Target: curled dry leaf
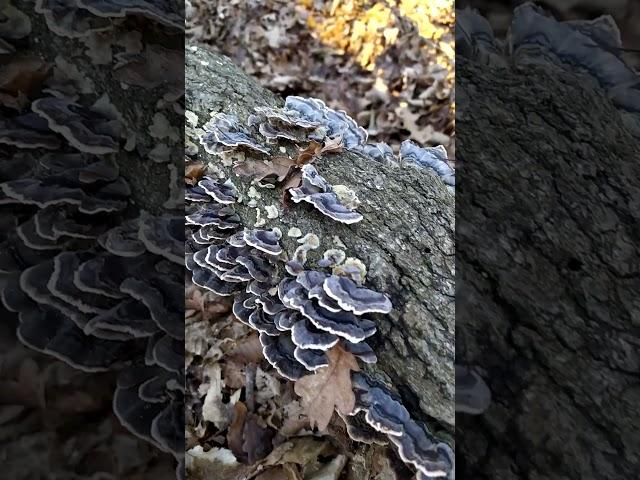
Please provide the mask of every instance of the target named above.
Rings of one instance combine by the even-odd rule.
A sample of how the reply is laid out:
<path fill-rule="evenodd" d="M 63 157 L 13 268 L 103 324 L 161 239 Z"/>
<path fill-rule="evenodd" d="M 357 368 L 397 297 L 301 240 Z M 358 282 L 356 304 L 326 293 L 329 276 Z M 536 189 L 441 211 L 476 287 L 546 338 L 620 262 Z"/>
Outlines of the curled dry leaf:
<path fill-rule="evenodd" d="M 310 141 L 309 145 L 303 149 L 298 148 L 298 157 L 295 163 L 299 166 L 310 163 L 316 158 L 320 156 L 322 152 L 322 148 L 321 144 L 315 141 Z"/>
<path fill-rule="evenodd" d="M 198 181 L 202 178 L 206 170 L 206 164 L 199 162 L 191 163 L 185 166 L 185 183 L 191 185 L 196 185 Z"/>
<path fill-rule="evenodd" d="M 334 409 L 346 415 L 352 412 L 355 406 L 355 396 L 353 392 L 351 377 L 351 371 L 359 371 L 358 362 L 354 355 L 337 345 L 326 353 L 329 359 L 329 366 L 317 370 L 315 374 L 309 375 L 297 381 L 295 385 L 295 392 L 301 396 L 312 426 L 317 425 L 319 431 L 325 431 L 330 422 Z"/>

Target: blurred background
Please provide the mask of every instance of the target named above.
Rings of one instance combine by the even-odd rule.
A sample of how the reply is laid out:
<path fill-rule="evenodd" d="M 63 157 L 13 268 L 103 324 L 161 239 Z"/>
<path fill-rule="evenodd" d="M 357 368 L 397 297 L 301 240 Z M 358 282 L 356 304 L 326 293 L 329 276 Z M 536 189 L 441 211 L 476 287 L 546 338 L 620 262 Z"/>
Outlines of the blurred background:
<path fill-rule="evenodd" d="M 370 141 L 385 141 L 397 149 L 402 140 L 409 138 L 424 145 L 445 145 L 453 158 L 454 120 L 455 116 L 454 97 L 454 0 L 186 0 L 187 40 L 206 43 L 228 56 L 246 72 L 256 78 L 266 87 L 282 95 L 300 95 L 321 98 L 334 108 L 343 109 L 369 131 Z"/>
<path fill-rule="evenodd" d="M 615 20 L 620 30 L 622 42 L 625 48 L 638 51 L 626 52 L 624 55 L 629 63 L 636 66 L 640 66 L 640 1 L 636 0 L 540 0 L 533 2 L 542 6 L 557 18 L 562 20 L 593 19 L 606 14 L 611 15 Z M 469 7 L 475 8 L 488 19 L 498 37 L 504 37 L 510 24 L 514 8 L 525 1 L 523 0 L 457 0 L 455 5 L 458 9 Z"/>

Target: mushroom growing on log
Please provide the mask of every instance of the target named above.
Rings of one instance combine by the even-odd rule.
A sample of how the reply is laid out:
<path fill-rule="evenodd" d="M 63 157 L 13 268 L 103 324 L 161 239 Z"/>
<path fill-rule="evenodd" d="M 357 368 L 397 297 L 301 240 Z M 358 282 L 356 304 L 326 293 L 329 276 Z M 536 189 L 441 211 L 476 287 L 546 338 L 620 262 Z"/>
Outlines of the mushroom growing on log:
<path fill-rule="evenodd" d="M 187 224 L 204 226 L 198 219 L 208 218 L 206 225 L 227 224 L 243 231 L 244 247 L 230 231 L 226 246 L 218 247 L 215 255 L 200 253 L 202 246 L 192 245 L 194 256 L 186 262 L 193 270 L 195 284 L 200 280 L 221 294 L 233 294 L 235 316 L 259 330 L 266 357 L 287 377 L 296 379 L 323 364 L 323 349 L 333 341 L 325 333 L 359 345 L 366 337 L 370 347 L 350 347 L 355 354 L 378 363 L 363 364 L 362 371 L 389 392 L 396 392 L 396 402 L 411 412 L 406 441 L 396 445 L 406 462 L 416 464 L 421 475 L 453 475 L 451 450 L 442 440 L 453 446 L 454 402 L 454 195 L 434 170 L 410 164 L 403 166 L 366 155 L 361 147 L 367 135 L 342 112 L 322 113 L 327 107 L 322 102 L 288 97 L 285 111 L 279 109 L 283 103 L 233 66 L 229 60 L 199 45 L 186 47 L 187 110 L 195 115 L 204 132 L 212 112 L 233 115 L 243 126 L 256 125 L 256 114 L 265 113 L 273 129 L 289 128 L 299 134 L 298 117 L 306 119 L 305 142 L 326 137 L 330 131 L 340 139 L 344 151 L 322 154 L 312 163 L 329 185 L 347 185 L 360 199 L 357 222 L 340 223 L 303 204 L 284 206 L 284 213 L 266 221 L 261 212 L 266 205 L 281 204 L 282 188 L 260 188 L 261 201 L 247 202 L 252 177 L 234 174 L 233 160 L 255 158 L 263 160 L 286 151 L 290 158 L 300 153 L 291 141 L 277 136 L 257 144 L 269 147 L 270 155 L 239 148 L 222 153 L 222 148 L 200 147 L 193 157 L 206 162 L 221 184 L 228 180 L 236 186 L 238 203 L 208 208 L 198 207 L 199 201 L 192 202 L 193 213 L 188 213 Z M 267 306 L 249 301 L 254 294 L 261 296 L 270 289 L 269 284 L 261 286 L 249 273 L 247 286 L 237 287 L 240 277 L 234 274 L 227 283 L 222 278 L 234 265 L 221 261 L 244 257 L 243 251 L 254 247 L 267 262 L 284 253 L 291 258 L 300 245 L 295 238 L 273 232 L 286 232 L 293 228 L 317 235 L 321 248 L 306 251 L 307 262 L 302 273 L 279 282 L 276 297 L 287 310 L 265 314 Z M 359 286 L 329 281 L 333 298 L 320 282 L 318 286 L 325 293 L 311 299 L 303 283 L 310 280 L 299 275 L 315 269 L 323 251 L 339 249 L 367 266 L 366 290 L 385 294 L 394 308 L 389 311 L 389 304 Z M 412 449 L 413 438 L 429 438 L 420 446 L 435 449 L 429 453 Z M 362 312 L 390 312 L 386 313 L 367 313 L 373 320 L 359 318 Z M 337 311 L 319 306 L 320 298 Z M 322 131 L 311 120 L 330 126 Z M 187 138 L 187 143 L 199 144 L 198 138 Z M 263 241 L 256 241 L 256 231 L 272 232 L 259 234 Z M 344 272 L 360 271 L 354 264 Z M 322 182 L 307 178 L 317 188 Z M 289 336 L 295 325 L 295 342 Z M 308 167 L 304 175 L 313 176 Z M 372 307 L 365 305 L 371 296 Z M 353 310 L 344 310 L 339 302 Z"/>

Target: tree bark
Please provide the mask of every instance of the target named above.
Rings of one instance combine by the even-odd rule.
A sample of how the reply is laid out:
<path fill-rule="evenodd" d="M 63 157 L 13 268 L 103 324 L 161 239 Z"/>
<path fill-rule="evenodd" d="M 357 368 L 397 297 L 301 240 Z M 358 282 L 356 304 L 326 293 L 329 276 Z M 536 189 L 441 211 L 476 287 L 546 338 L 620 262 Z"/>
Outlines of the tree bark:
<path fill-rule="evenodd" d="M 640 173 L 638 142 L 624 124 L 623 117 L 590 76 L 549 66 L 487 66 L 459 58 L 456 67 L 458 97 L 461 101 L 457 126 L 459 172 L 457 233 L 458 307 L 456 322 L 457 361 L 482 366 L 494 399 L 484 416 L 459 416 L 456 425 L 458 472 L 465 478 L 488 479 L 526 478 L 609 479 L 631 478 L 638 472 L 639 458 L 630 446 L 637 445 L 640 423 L 636 410 L 640 400 L 638 373 L 640 369 L 638 298 L 640 284 L 638 196 Z"/>
<path fill-rule="evenodd" d="M 370 343 L 378 356 L 378 363 L 366 370 L 398 392 L 412 415 L 426 422 L 433 432 L 439 432 L 451 441 L 454 421 L 454 196 L 432 172 L 410 167 L 402 168 L 382 165 L 368 158 L 347 153 L 326 154 L 314 163 L 322 175 L 333 184 L 343 184 L 356 191 L 361 203 L 357 210 L 364 215 L 364 221 L 351 225 L 338 224 L 304 203 L 283 208 L 282 189 L 260 189 L 259 209 L 264 218 L 266 205 L 276 205 L 279 211 L 278 218 L 269 220 L 264 228 L 279 227 L 284 234 L 281 243 L 290 256 L 298 244 L 286 234 L 291 227 L 298 227 L 304 234 L 313 232 L 321 238 L 321 247 L 309 256 L 312 263 L 326 248 L 333 248 L 342 243 L 348 256 L 360 258 L 368 267 L 367 282 L 374 288 L 389 295 L 394 306 L 392 314 L 375 316 L 379 331 Z M 186 54 L 186 108 L 198 116 L 200 126 L 207 121 L 211 112 L 233 113 L 244 121 L 256 106 L 279 106 L 284 100 L 265 90 L 239 70 L 226 58 L 202 46 L 188 46 Z M 229 167 L 222 167 L 220 158 L 206 154 L 201 146 L 197 157 L 213 166 L 221 167 L 246 198 L 250 183 L 248 179 L 235 176 Z M 246 226 L 254 226 L 257 212 L 245 203 L 236 206 Z M 289 153 L 295 152 L 294 145 L 282 143 Z"/>

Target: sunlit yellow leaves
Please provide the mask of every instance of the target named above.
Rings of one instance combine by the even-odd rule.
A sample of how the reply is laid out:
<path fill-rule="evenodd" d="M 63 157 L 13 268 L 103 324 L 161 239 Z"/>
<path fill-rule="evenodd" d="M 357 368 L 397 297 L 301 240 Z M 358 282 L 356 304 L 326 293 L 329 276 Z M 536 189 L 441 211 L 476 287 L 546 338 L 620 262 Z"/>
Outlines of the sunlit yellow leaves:
<path fill-rule="evenodd" d="M 300 5 L 310 11 L 307 21 L 309 27 L 322 42 L 343 54 L 347 53 L 353 56 L 362 67 L 368 70 L 374 70 L 376 58 L 388 47 L 396 43 L 400 33 L 400 16 L 414 24 L 419 35 L 434 42 L 438 48 L 436 61 L 453 73 L 454 50 L 453 39 L 451 34 L 454 21 L 454 0 L 388 0 L 384 1 L 362 0 L 335 0 L 325 3 L 323 8 L 317 7 L 318 3 L 310 0 L 299 0 Z"/>

